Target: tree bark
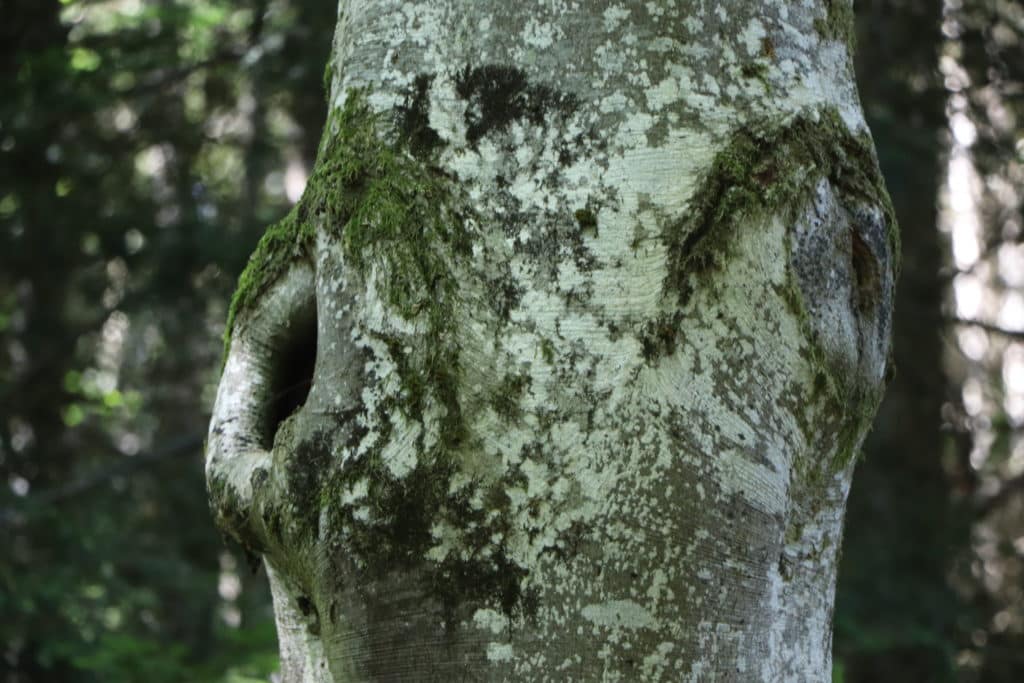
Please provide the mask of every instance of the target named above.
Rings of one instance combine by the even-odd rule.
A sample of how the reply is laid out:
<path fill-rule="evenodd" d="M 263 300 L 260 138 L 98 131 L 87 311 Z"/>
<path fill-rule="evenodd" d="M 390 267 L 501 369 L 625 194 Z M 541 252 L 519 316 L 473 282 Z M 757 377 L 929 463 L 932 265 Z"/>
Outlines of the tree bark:
<path fill-rule="evenodd" d="M 310 185 L 293 213 L 266 233 L 241 280 L 230 315 L 225 366 L 209 433 L 207 473 L 217 521 L 266 564 L 274 596 L 285 681 L 436 680 L 827 680 L 831 674 L 831 615 L 843 510 L 856 454 L 880 398 L 888 355 L 897 240 L 892 214 L 857 99 L 850 61 L 851 8 L 841 0 L 801 3 L 590 3 L 342 0 L 329 70 L 329 117 Z"/>

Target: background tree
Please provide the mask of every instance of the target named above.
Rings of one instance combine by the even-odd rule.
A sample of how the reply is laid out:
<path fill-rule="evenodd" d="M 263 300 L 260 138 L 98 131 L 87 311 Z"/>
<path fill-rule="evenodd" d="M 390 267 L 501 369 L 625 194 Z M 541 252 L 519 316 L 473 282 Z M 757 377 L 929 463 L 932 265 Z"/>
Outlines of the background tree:
<path fill-rule="evenodd" d="M 335 11 L 319 2 L 93 2 L 30 0 L 5 2 L 0 30 L 0 71 L 5 89 L 0 104 L 0 534 L 0 681 L 148 681 L 221 680 L 229 669 L 266 673 L 275 667 L 274 642 L 261 578 L 238 595 L 236 562 L 213 530 L 203 494 L 201 447 L 205 424 L 198 398 L 210 394 L 221 350 L 217 342 L 232 285 L 263 225 L 287 207 L 284 169 L 310 167 L 323 117 L 322 73 Z"/>
<path fill-rule="evenodd" d="M 856 59 L 862 98 L 899 222 L 904 249 L 894 322 L 895 375 L 855 476 L 850 498 L 837 598 L 836 651 L 847 681 L 954 680 L 954 656 L 970 622 L 966 606 L 956 595 L 948 578 L 967 543 L 970 512 L 955 505 L 953 489 L 967 474 L 960 456 L 967 455 L 952 430 L 941 431 L 942 408 L 953 389 L 941 369 L 944 357 L 943 326 L 945 239 L 937 229 L 939 188 L 945 176 L 946 92 L 936 65 L 942 48 L 942 8 L 938 3 L 882 0 L 857 4 L 860 49 Z"/>
<path fill-rule="evenodd" d="M 949 371 L 958 388 L 955 405 L 971 437 L 964 464 L 972 478 L 959 494 L 973 509 L 970 550 L 961 556 L 965 570 L 956 577 L 961 595 L 977 608 L 980 617 L 972 626 L 969 640 L 959 655 L 964 680 L 1004 680 L 1024 671 L 1024 563 L 1021 555 L 1024 512 L 1024 336 L 1024 239 L 1021 191 L 1024 174 L 1024 147 L 1021 142 L 1022 92 L 1024 85 L 1024 7 L 1019 3 L 990 1 L 975 3 L 947 3 L 943 24 L 944 42 L 940 65 L 948 95 L 951 153 L 949 196 L 944 227 L 952 236 L 951 276 L 953 297 L 947 308 L 947 320 L 955 321 L 947 354 Z"/>
<path fill-rule="evenodd" d="M 798 8 L 746 3 L 713 11 L 694 4 L 552 9 L 533 4 L 419 2 L 403 4 L 342 1 L 330 65 L 331 109 L 310 183 L 294 211 L 264 235 L 240 281 L 228 319 L 227 356 L 210 430 L 207 473 L 218 522 L 266 565 L 274 596 L 284 680 L 532 678 L 563 672 L 585 679 L 741 677 L 822 679 L 830 674 L 832 597 L 843 508 L 856 455 L 880 397 L 887 358 L 898 239 L 853 83 L 850 7 L 829 2 Z"/>

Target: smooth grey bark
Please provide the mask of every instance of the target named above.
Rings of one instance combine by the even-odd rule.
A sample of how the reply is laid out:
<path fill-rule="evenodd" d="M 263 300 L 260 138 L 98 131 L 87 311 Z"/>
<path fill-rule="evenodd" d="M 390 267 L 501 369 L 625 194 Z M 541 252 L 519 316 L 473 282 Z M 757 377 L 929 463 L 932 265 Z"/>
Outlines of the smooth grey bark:
<path fill-rule="evenodd" d="M 800 2 L 547 2 L 342 0 L 329 72 L 330 114 L 314 175 L 295 213 L 268 232 L 241 283 L 208 443 L 207 474 L 218 523 L 264 560 L 273 591 L 285 681 L 439 680 L 827 680 L 831 674 L 831 620 L 837 551 L 854 457 L 880 396 L 887 359 L 896 245 L 892 220 L 854 88 L 848 43 L 851 8 L 840 0 Z"/>

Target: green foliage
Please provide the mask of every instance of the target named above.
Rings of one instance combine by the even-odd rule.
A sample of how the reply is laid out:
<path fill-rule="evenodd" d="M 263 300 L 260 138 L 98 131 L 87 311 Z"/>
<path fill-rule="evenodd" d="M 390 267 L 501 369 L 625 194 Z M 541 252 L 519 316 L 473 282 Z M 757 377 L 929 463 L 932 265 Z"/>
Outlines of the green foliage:
<path fill-rule="evenodd" d="M 192 680 L 200 680 L 204 683 L 265 683 L 278 668 L 279 662 L 277 647 L 276 631 L 273 622 L 268 618 L 249 627 L 237 628 L 221 627 L 218 640 L 218 651 L 199 669 L 192 669 Z"/>
<path fill-rule="evenodd" d="M 312 163 L 324 115 L 320 78 L 330 45 L 336 8 L 314 0 L 172 0 L 156 3 L 97 3 L 86 0 L 18 0 L 5 4 L 0 30 L 0 67 L 6 78 L 0 103 L 0 486 L 0 650 L 0 679 L 19 681 L 264 681 L 277 662 L 266 584 L 226 550 L 210 520 L 200 451 L 221 347 L 211 340 L 224 318 L 235 279 L 266 223 L 288 211 L 283 179 L 287 158 Z M 218 592 L 224 582 L 237 582 L 239 594 Z"/>
<path fill-rule="evenodd" d="M 151 639 L 140 639 L 131 634 L 114 633 L 101 636 L 93 648 L 72 658 L 75 668 L 90 672 L 103 680 L 125 675 L 128 671 L 132 677 L 153 683 L 170 683 L 187 678 L 187 669 L 184 665 L 185 649 L 182 644 L 173 644 L 169 646 Z"/>
<path fill-rule="evenodd" d="M 983 407 L 980 413 L 968 405 L 966 387 L 961 401 L 953 399 L 959 413 L 953 422 L 959 429 L 959 482 L 985 501 L 976 507 L 971 533 L 976 550 L 956 574 L 967 585 L 979 613 L 978 623 L 960 652 L 962 679 L 972 681 L 1019 680 L 1024 669 L 1024 602 L 1021 591 L 1024 561 L 1020 540 L 1024 535 L 1024 481 L 1019 466 L 1024 438 L 1024 423 L 1019 406 L 1021 390 L 1013 378 L 1019 368 L 1020 336 L 995 332 L 986 334 L 986 351 L 980 359 L 962 341 L 951 375 L 980 389 Z M 983 311 L 974 314 L 979 320 L 1000 309 L 999 319 L 1014 309 L 1024 288 L 1015 275 L 1024 241 L 1024 199 L 1020 192 L 1024 163 L 1024 7 L 1018 2 L 994 1 L 954 4 L 944 16 L 944 26 L 954 27 L 943 50 L 944 59 L 955 62 L 945 83 L 955 142 L 981 181 L 971 194 L 979 224 L 975 234 L 982 248 L 971 264 L 954 263 L 954 273 L 962 267 L 967 279 L 975 273 L 983 292 Z M 1019 320 L 1012 314 L 1004 320 L 1019 330 Z M 985 491 L 1001 491 L 991 498 Z M 968 326 L 961 331 L 981 332 Z"/>

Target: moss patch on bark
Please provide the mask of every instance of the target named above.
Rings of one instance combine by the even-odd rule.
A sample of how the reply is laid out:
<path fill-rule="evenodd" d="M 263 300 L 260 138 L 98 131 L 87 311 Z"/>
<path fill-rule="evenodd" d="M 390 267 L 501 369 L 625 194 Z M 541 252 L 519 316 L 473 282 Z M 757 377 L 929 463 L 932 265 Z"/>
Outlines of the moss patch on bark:
<path fill-rule="evenodd" d="M 662 235 L 668 251 L 668 273 L 664 286 L 667 295 L 677 295 L 680 307 L 688 304 L 694 281 L 721 267 L 729 259 L 738 231 L 758 224 L 760 219 L 779 215 L 788 226 L 798 219 L 798 212 L 811 201 L 818 181 L 826 178 L 843 204 L 852 212 L 861 207 L 876 207 L 881 213 L 889 256 L 898 264 L 900 247 L 895 215 L 879 169 L 872 142 L 866 133 L 854 135 L 834 109 L 822 109 L 798 115 L 783 125 L 754 126 L 737 131 L 714 160 L 682 219 L 668 225 Z M 858 440 L 873 418 L 882 389 L 866 386 L 831 365 L 809 322 L 800 287 L 791 274 L 782 296 L 800 322 L 809 346 L 809 360 L 817 378 L 811 400 L 825 407 L 828 414 L 814 419 L 815 425 L 829 423 L 827 430 L 836 434 L 836 464 L 842 465 L 855 455 Z M 868 283 L 858 282 L 858 292 L 869 291 Z M 856 275 L 874 272 L 862 264 Z M 868 302 L 857 301 L 858 308 L 866 306 Z"/>
<path fill-rule="evenodd" d="M 232 298 L 225 333 L 225 353 L 229 350 L 232 332 L 267 288 L 297 259 L 310 258 L 310 249 L 318 229 L 340 237 L 347 265 L 364 277 L 374 268 L 379 268 L 378 281 L 383 284 L 386 300 L 402 317 L 410 320 L 426 313 L 433 328 L 443 326 L 452 313 L 450 303 L 457 284 L 448 269 L 445 254 L 467 254 L 471 243 L 461 221 L 445 208 L 452 193 L 449 180 L 409 154 L 410 139 L 388 142 L 379 133 L 380 116 L 371 111 L 361 91 L 351 92 L 342 108 L 331 111 L 314 171 L 298 204 L 283 220 L 267 229 L 250 258 Z"/>
<path fill-rule="evenodd" d="M 453 181 L 428 162 L 439 141 L 430 134 L 425 115 L 430 80 L 423 78 L 391 122 L 371 111 L 362 92 L 351 92 L 343 106 L 330 113 L 313 174 L 296 209 L 264 237 L 250 261 L 232 305 L 231 327 L 245 318 L 263 292 L 298 258 L 309 258 L 315 235 L 326 234 L 341 247 L 345 276 L 359 291 L 373 290 L 390 313 L 412 324 L 362 330 L 394 371 L 374 389 L 382 394 L 370 413 L 348 412 L 338 419 L 366 426 L 348 443 L 341 443 L 329 433 L 285 435 L 275 443 L 275 464 L 285 470 L 287 521 L 301 540 L 337 534 L 344 554 L 333 559 L 374 575 L 406 569 L 423 577 L 423 592 L 448 608 L 467 598 L 499 608 L 509 615 L 529 611 L 529 597 L 520 590 L 525 571 L 509 557 L 504 540 L 512 536 L 507 488 L 522 484 L 520 473 L 508 472 L 501 481 L 469 481 L 461 473 L 460 455 L 478 446 L 469 443 L 459 391 L 460 357 L 454 328 L 459 298 L 457 263 L 470 256 L 471 239 Z M 399 475 L 386 460 L 386 449 L 407 425 L 421 425 L 414 440 L 402 447 L 414 449 L 416 460 L 409 471 Z M 526 379 L 510 373 L 495 386 L 495 402 L 509 420 L 515 418 L 514 396 L 526 390 Z M 455 538 L 451 553 L 438 550 L 440 526 Z M 351 454 L 343 463 L 338 455 L 344 449 Z M 372 431 L 372 444 L 360 443 Z"/>
<path fill-rule="evenodd" d="M 855 18 L 852 0 L 825 0 L 826 16 L 814 19 L 814 26 L 819 35 L 828 40 L 840 41 L 846 44 L 851 54 L 856 48 L 856 41 Z"/>
<path fill-rule="evenodd" d="M 738 131 L 716 157 L 693 197 L 683 218 L 667 226 L 662 235 L 668 251 L 668 274 L 665 284 L 666 292 L 677 292 L 681 303 L 685 303 L 690 293 L 689 278 L 720 266 L 728 255 L 736 230 L 751 222 L 744 219 L 773 214 L 784 214 L 790 221 L 812 195 L 817 179 L 827 178 L 844 198 L 880 207 L 885 218 L 890 249 L 898 261 L 899 245 L 895 214 L 881 175 L 870 138 L 865 134 L 853 135 L 834 109 L 823 109 L 798 115 L 782 126 L 753 126 Z"/>
<path fill-rule="evenodd" d="M 224 335 L 224 356 L 226 360 L 235 326 L 253 306 L 260 296 L 264 292 L 285 273 L 289 265 L 296 260 L 308 257 L 314 234 L 313 225 L 297 221 L 297 211 L 294 207 L 291 212 L 278 222 L 270 226 L 259 241 L 240 277 L 230 304 Z"/>
<path fill-rule="evenodd" d="M 471 244 L 461 220 L 447 209 L 453 193 L 449 179 L 410 155 L 408 138 L 392 145 L 379 134 L 379 116 L 371 111 L 362 92 L 351 92 L 343 107 L 331 112 L 314 171 L 296 212 L 299 223 L 317 225 L 340 238 L 346 264 L 365 277 L 375 268 L 387 302 L 404 318 L 411 320 L 425 313 L 433 325 L 441 325 L 449 315 L 451 298 L 458 285 L 448 266 L 448 254 L 467 255 Z"/>

